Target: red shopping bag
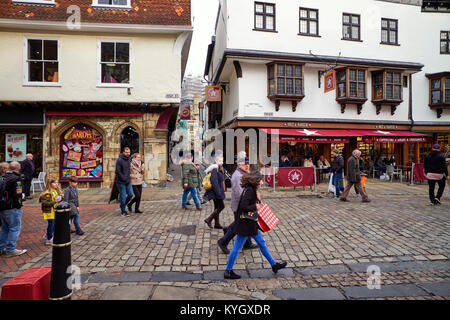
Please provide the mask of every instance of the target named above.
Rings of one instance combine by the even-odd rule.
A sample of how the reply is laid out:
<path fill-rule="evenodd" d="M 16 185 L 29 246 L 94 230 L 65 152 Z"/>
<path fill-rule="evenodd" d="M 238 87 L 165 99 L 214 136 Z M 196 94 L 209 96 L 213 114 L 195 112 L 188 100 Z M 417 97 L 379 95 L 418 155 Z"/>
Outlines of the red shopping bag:
<path fill-rule="evenodd" d="M 265 203 L 260 206 L 260 207 L 258 211 L 258 223 L 263 232 L 268 232 L 266 231 L 272 230 L 279 221 L 279 218 L 277 217 L 266 203 Z"/>

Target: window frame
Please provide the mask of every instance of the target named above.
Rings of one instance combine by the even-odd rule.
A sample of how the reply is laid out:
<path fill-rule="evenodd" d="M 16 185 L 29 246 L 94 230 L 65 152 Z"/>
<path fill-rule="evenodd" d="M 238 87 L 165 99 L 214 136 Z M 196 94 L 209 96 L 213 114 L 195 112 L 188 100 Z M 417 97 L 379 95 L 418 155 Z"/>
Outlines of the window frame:
<path fill-rule="evenodd" d="M 368 70 L 365 68 L 357 67 L 353 67 L 349 67 L 339 68 L 336 69 L 336 98 L 338 101 L 343 100 L 367 100 L 367 74 Z M 356 83 L 356 96 L 350 96 L 350 82 Z M 362 97 L 358 96 L 359 86 L 360 82 L 364 84 L 364 96 Z M 339 84 L 341 84 L 344 83 L 344 90 L 345 96 L 339 96 Z M 350 80 L 350 70 L 356 70 L 356 81 Z M 358 76 L 359 71 L 364 71 L 364 82 L 359 81 Z M 345 72 L 345 81 L 339 80 L 338 73 Z"/>
<path fill-rule="evenodd" d="M 131 9 L 131 0 L 127 0 L 127 5 L 120 5 L 110 4 L 112 5 L 104 4 L 99 4 L 98 1 L 100 0 L 92 0 L 92 7 L 109 8 L 116 9 L 120 8 L 127 9 Z"/>
<path fill-rule="evenodd" d="M 440 44 L 439 50 L 440 54 L 450 54 L 450 31 L 441 30 L 439 34 L 439 46 Z M 446 46 L 447 50 L 443 52 L 441 51 L 442 49 L 442 42 L 446 42 L 447 45 Z M 447 38 L 443 40 L 442 38 L 442 34 L 445 33 L 447 34 Z"/>
<path fill-rule="evenodd" d="M 448 80 L 450 85 L 450 76 L 449 74 L 445 74 L 441 75 L 435 76 L 430 76 L 429 79 L 429 106 L 432 107 L 436 106 L 449 105 L 450 107 L 450 97 L 447 102 L 446 95 L 446 91 L 450 92 L 450 86 L 447 88 L 446 84 L 446 80 Z M 432 103 L 432 92 L 435 91 L 439 91 L 440 93 L 440 101 L 437 103 Z M 438 80 L 439 80 L 440 84 L 440 88 L 438 89 L 432 89 L 432 82 Z"/>
<path fill-rule="evenodd" d="M 404 72 L 401 70 L 393 70 L 387 69 L 385 70 L 372 71 L 372 101 L 377 103 L 382 102 L 386 102 L 399 103 L 403 102 L 403 88 L 404 90 L 403 81 Z M 382 90 L 383 90 L 381 98 L 375 98 L 375 86 L 380 84 L 374 82 L 375 75 L 382 74 Z M 387 88 L 388 84 L 392 86 L 392 93 L 394 97 L 394 87 L 397 86 L 399 87 L 399 92 L 400 96 L 398 99 L 393 97 L 388 99 L 387 94 Z M 387 74 L 392 72 L 392 82 L 387 83 Z M 394 74 L 399 74 L 399 79 L 400 79 L 399 83 L 394 83 Z"/>
<path fill-rule="evenodd" d="M 272 100 L 301 100 L 305 96 L 304 89 L 304 64 L 300 63 L 289 62 L 281 61 L 273 62 L 266 65 L 267 67 L 267 97 Z M 272 65 L 274 69 L 274 76 L 275 86 L 274 93 L 270 95 L 270 73 L 269 69 Z M 278 78 L 282 77 L 284 78 L 284 93 L 278 93 Z M 287 78 L 291 78 L 293 82 L 293 94 L 287 93 Z M 301 93 L 297 94 L 295 91 L 296 87 L 295 83 L 297 79 L 301 79 Z M 283 76 L 278 76 L 278 65 L 284 65 L 285 71 Z M 292 77 L 288 77 L 286 71 L 286 66 L 288 65 L 293 66 Z M 295 67 L 300 65 L 301 69 L 301 78 L 295 76 Z"/>
<path fill-rule="evenodd" d="M 389 45 L 399 45 L 398 40 L 399 28 L 398 19 L 382 18 L 381 19 L 381 40 L 380 44 Z M 392 31 L 396 32 L 395 33 L 395 42 L 391 41 L 390 36 L 390 32 Z M 383 41 L 383 31 L 387 31 L 387 41 Z M 395 22 L 396 27 L 395 28 L 391 28 L 391 22 Z M 383 27 L 383 21 L 387 21 L 387 27 Z"/>
<path fill-rule="evenodd" d="M 132 44 L 132 39 L 116 39 L 118 38 L 110 39 L 104 38 L 97 40 L 97 87 L 106 88 L 133 88 L 133 74 L 132 69 L 133 65 Z M 106 42 L 121 43 L 129 43 L 129 83 L 102 83 L 102 64 L 107 62 L 101 62 L 102 50 L 101 45 Z M 128 63 L 115 62 L 113 63 L 118 64 L 126 64 Z"/>
<path fill-rule="evenodd" d="M 34 36 L 28 35 L 24 37 L 23 63 L 23 86 L 51 87 L 61 87 L 61 75 L 60 71 L 61 61 L 61 41 L 59 37 Z M 28 44 L 29 40 L 53 41 L 57 41 L 57 60 L 58 66 L 58 82 L 33 81 L 29 81 L 29 69 L 28 48 Z M 44 64 L 46 61 L 43 56 L 41 60 L 30 59 L 33 61 L 42 61 Z M 48 62 L 54 61 L 56 60 L 48 60 Z M 44 75 L 44 68 L 43 70 L 43 77 Z"/>
<path fill-rule="evenodd" d="M 298 35 L 305 36 L 307 36 L 320 37 L 319 32 L 319 9 L 307 8 L 303 7 L 299 7 L 299 31 Z M 307 33 L 302 33 L 301 27 L 301 23 L 302 21 L 306 21 L 307 25 Z M 316 25 L 316 33 L 311 33 L 310 28 L 310 23 L 315 21 Z M 307 17 L 302 19 L 301 15 L 301 11 L 306 9 L 307 13 Z M 316 12 L 316 19 L 310 18 L 310 14 L 311 10 Z"/>
<path fill-rule="evenodd" d="M 255 1 L 254 4 L 254 26 L 253 30 L 256 31 L 277 32 L 276 29 L 276 5 L 275 3 L 271 3 Z M 273 29 L 270 29 L 266 28 L 266 17 L 269 16 L 273 17 Z M 263 28 L 258 28 L 256 24 L 256 20 L 257 16 L 262 16 L 263 18 Z M 257 13 L 256 8 L 257 5 L 263 5 L 263 13 Z M 272 6 L 273 8 L 273 13 L 266 13 L 266 6 Z"/>
<path fill-rule="evenodd" d="M 359 14 L 348 13 L 344 12 L 342 16 L 342 39 L 340 40 L 357 41 L 362 42 L 361 37 L 361 15 Z M 344 31 L 346 26 L 350 26 L 350 38 L 346 38 L 345 35 Z M 358 37 L 357 39 L 352 37 L 353 35 L 352 27 L 357 27 L 358 29 Z M 358 17 L 358 24 L 354 24 L 352 21 L 353 16 L 354 17 Z M 350 17 L 349 22 L 345 22 L 344 19 L 345 15 Z"/>

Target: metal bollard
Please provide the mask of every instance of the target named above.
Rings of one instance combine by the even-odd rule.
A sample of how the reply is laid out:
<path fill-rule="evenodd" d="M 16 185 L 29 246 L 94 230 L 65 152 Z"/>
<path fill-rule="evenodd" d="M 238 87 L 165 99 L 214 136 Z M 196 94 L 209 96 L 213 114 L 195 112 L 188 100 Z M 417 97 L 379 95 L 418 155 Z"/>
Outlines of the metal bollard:
<path fill-rule="evenodd" d="M 49 300 L 67 300 L 71 298 L 72 290 L 68 285 L 68 280 L 72 273 L 68 273 L 68 269 L 71 264 L 71 244 L 69 218 L 70 212 L 71 210 L 69 204 L 65 202 L 60 202 L 55 209 L 55 224 L 52 253 L 52 267 L 50 287 L 50 293 Z"/>

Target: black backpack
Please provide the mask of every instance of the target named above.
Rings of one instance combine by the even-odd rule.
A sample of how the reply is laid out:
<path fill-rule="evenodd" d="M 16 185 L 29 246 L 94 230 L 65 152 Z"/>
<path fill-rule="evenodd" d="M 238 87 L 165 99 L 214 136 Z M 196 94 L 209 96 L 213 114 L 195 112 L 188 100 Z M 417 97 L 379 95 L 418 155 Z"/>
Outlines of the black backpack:
<path fill-rule="evenodd" d="M 8 193 L 6 190 L 6 181 L 3 176 L 0 176 L 0 210 L 4 210 L 8 209 L 8 199 L 9 201 Z"/>

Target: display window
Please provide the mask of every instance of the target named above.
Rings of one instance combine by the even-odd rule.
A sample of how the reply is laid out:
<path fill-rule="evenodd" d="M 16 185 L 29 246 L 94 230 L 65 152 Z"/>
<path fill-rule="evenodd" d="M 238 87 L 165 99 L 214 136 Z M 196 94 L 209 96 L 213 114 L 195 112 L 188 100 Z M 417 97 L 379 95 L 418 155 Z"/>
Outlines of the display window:
<path fill-rule="evenodd" d="M 102 181 L 103 173 L 103 137 L 98 131 L 86 125 L 80 124 L 67 130 L 60 138 L 60 181 L 68 181 L 69 176 L 75 176 L 81 181 Z"/>

